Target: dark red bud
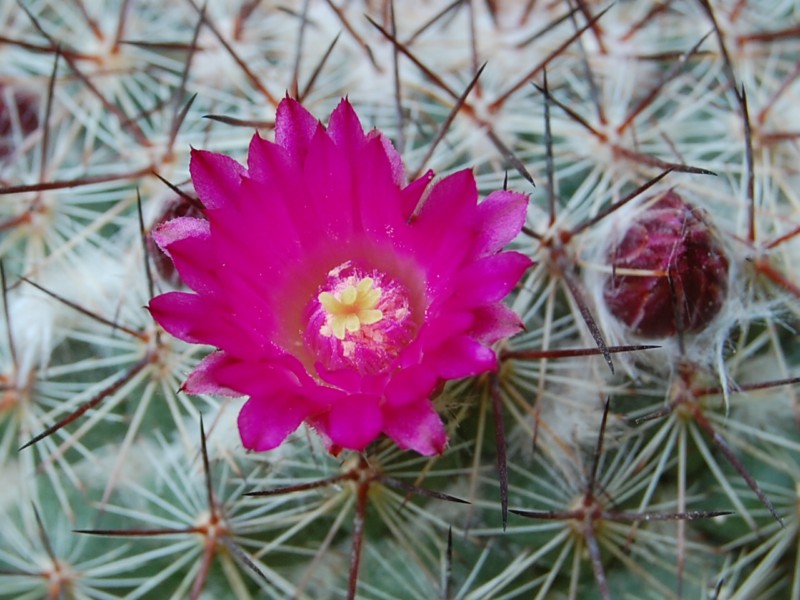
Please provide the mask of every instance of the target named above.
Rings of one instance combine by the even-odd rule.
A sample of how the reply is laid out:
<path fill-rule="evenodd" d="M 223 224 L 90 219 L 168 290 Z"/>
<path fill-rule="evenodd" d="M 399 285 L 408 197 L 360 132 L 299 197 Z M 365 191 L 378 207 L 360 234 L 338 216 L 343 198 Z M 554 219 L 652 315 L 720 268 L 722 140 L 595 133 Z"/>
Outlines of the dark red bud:
<path fill-rule="evenodd" d="M 0 161 L 4 160 L 15 151 L 13 135 L 17 133 L 25 137 L 37 130 L 39 126 L 39 104 L 38 97 L 33 93 L 13 88 L 7 84 L 0 84 Z"/>
<path fill-rule="evenodd" d="M 622 236 L 610 249 L 607 258 L 614 272 L 604 283 L 604 299 L 611 313 L 638 335 L 648 338 L 674 336 L 680 333 L 696 333 L 704 329 L 721 310 L 728 292 L 728 260 L 712 226 L 703 212 L 686 202 L 675 192 L 669 191 L 635 218 Z M 621 269 L 634 269 L 641 274 L 620 274 Z"/>

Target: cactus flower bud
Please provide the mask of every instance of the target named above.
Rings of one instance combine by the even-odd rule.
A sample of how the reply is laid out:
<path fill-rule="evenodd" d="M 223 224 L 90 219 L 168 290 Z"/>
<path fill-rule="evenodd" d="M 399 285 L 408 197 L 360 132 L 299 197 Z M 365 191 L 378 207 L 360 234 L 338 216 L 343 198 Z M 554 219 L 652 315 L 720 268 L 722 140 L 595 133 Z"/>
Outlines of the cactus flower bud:
<path fill-rule="evenodd" d="M 702 331 L 721 310 L 727 295 L 729 262 L 715 231 L 704 213 L 684 200 L 675 191 L 668 191 L 636 217 L 621 237 L 613 243 L 607 255 L 613 273 L 604 283 L 603 297 L 611 313 L 638 335 L 647 338 L 669 337 L 681 333 L 696 333 Z"/>

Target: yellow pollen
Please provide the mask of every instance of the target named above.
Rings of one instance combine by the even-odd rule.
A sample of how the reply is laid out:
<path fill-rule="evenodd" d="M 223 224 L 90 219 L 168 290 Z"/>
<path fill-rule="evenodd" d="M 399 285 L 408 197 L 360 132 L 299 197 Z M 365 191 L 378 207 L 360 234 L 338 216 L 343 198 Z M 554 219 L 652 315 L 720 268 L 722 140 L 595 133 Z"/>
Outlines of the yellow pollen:
<path fill-rule="evenodd" d="M 368 325 L 376 323 L 382 319 L 383 315 L 381 311 L 376 309 L 381 293 L 379 289 L 373 289 L 374 279 L 367 277 L 362 279 L 354 286 L 349 286 L 343 290 L 336 296 L 329 292 L 321 292 L 318 297 L 319 301 L 329 316 L 328 323 L 334 336 L 340 340 L 344 339 L 346 332 L 354 333 L 360 330 L 362 325 Z"/>

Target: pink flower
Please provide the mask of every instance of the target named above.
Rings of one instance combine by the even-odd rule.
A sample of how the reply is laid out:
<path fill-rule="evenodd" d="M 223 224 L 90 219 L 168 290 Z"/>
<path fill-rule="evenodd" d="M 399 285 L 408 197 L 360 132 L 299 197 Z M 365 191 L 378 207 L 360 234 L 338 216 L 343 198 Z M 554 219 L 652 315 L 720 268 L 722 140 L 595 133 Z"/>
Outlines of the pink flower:
<path fill-rule="evenodd" d="M 275 143 L 253 136 L 246 168 L 225 155 L 193 150 L 190 171 L 207 219 L 180 217 L 160 225 L 152 234 L 194 293 L 169 292 L 152 299 L 149 309 L 157 322 L 178 338 L 219 348 L 196 367 L 183 386 L 187 392 L 250 396 L 237 419 L 244 446 L 257 452 L 275 448 L 304 421 L 316 429 L 333 453 L 345 448 L 361 450 L 383 433 L 399 446 L 427 455 L 443 452 L 448 438 L 430 398 L 443 380 L 462 378 L 497 369 L 497 357 L 489 345 L 520 330 L 520 319 L 502 303 L 531 262 L 523 254 L 499 251 L 519 233 L 525 219 L 526 196 L 508 191 L 496 191 L 479 204 L 474 175 L 466 169 L 432 184 L 433 172 L 407 185 L 401 159 L 389 141 L 377 130 L 366 134 L 347 99 L 332 112 L 327 129 L 294 100 L 285 99 L 277 109 Z"/>

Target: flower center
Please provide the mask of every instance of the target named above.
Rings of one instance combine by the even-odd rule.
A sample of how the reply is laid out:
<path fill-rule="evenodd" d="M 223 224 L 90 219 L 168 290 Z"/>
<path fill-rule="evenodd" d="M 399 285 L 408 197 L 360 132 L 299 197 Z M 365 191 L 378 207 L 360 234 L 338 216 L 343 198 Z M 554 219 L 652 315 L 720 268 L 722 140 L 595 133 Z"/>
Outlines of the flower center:
<path fill-rule="evenodd" d="M 381 296 L 381 291 L 373 287 L 375 281 L 370 277 L 364 277 L 355 286 L 349 285 L 336 295 L 329 292 L 321 292 L 318 297 L 319 302 L 328 314 L 328 324 L 331 334 L 340 340 L 344 340 L 346 332 L 355 333 L 359 331 L 362 325 L 371 325 L 380 321 L 383 317 L 382 311 L 375 308 L 378 304 Z M 327 335 L 327 330 L 321 330 L 322 335 Z"/>
<path fill-rule="evenodd" d="M 329 271 L 326 279 L 306 308 L 304 342 L 321 377 L 325 378 L 325 372 L 335 372 L 354 369 L 361 374 L 374 374 L 385 370 L 414 337 L 418 328 L 418 318 L 408 289 L 397 279 L 380 270 L 348 261 Z"/>

